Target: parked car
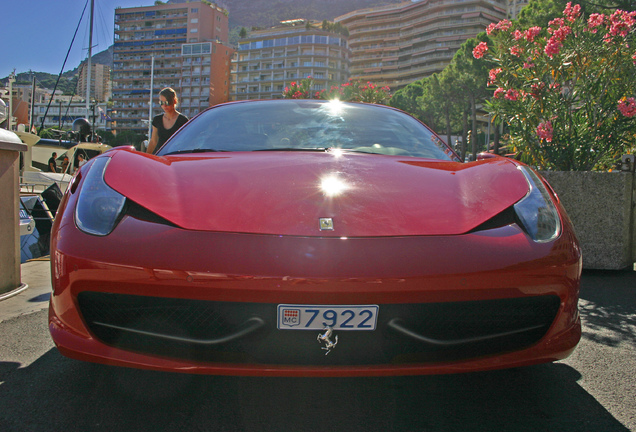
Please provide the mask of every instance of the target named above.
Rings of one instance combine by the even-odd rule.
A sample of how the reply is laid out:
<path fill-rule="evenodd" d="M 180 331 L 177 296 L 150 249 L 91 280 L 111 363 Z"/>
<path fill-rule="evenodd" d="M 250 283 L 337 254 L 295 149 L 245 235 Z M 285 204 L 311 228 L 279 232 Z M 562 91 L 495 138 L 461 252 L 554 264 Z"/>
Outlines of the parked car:
<path fill-rule="evenodd" d="M 571 353 L 582 336 L 577 307 L 582 258 L 571 223 L 553 190 L 535 171 L 515 160 L 494 156 L 465 163 L 429 128 L 404 112 L 385 106 L 313 100 L 238 101 L 209 108 L 190 121 L 154 155 L 119 148 L 92 158 L 74 178 L 61 203 L 53 229 L 51 259 L 53 290 L 50 306 L 50 334 L 61 353 L 77 359 L 122 366 L 191 373 L 278 376 L 371 376 L 468 372 L 522 366 L 563 359 Z"/>

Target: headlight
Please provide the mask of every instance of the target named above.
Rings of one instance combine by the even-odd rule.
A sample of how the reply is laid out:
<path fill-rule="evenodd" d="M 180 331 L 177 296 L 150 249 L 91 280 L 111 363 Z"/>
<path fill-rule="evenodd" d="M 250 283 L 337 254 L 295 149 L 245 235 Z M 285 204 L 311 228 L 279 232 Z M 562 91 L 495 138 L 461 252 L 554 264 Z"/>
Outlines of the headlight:
<path fill-rule="evenodd" d="M 80 230 L 86 233 L 100 236 L 104 236 L 110 234 L 116 225 L 122 212 L 125 202 L 125 197 L 114 190 L 107 185 L 104 180 L 104 174 L 107 166 L 111 159 L 107 157 L 102 157 L 96 159 L 88 171 L 83 183 L 78 199 L 75 214 L 75 218 L 76 224 Z"/>
<path fill-rule="evenodd" d="M 549 193 L 539 178 L 531 169 L 523 166 L 519 168 L 525 176 L 529 186 L 529 192 L 525 197 L 514 205 L 514 208 L 523 228 L 534 241 L 542 243 L 552 241 L 560 235 L 561 229 L 561 224 L 558 212 L 551 198 Z"/>

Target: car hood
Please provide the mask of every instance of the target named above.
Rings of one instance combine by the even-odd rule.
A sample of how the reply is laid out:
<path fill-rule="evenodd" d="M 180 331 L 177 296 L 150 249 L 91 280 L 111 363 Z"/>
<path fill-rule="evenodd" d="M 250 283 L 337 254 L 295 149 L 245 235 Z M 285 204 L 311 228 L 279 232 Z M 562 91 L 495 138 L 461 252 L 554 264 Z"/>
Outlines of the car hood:
<path fill-rule="evenodd" d="M 501 158 L 465 163 L 343 152 L 258 152 L 201 154 L 161 157 L 128 150 L 112 151 L 105 180 L 112 188 L 143 207 L 182 228 L 192 230 L 285 235 L 347 237 L 370 236 L 456 235 L 468 232 L 512 205 L 527 194 L 528 185 L 523 175 L 510 160 Z M 321 229 L 320 218 L 332 218 L 333 229 Z"/>

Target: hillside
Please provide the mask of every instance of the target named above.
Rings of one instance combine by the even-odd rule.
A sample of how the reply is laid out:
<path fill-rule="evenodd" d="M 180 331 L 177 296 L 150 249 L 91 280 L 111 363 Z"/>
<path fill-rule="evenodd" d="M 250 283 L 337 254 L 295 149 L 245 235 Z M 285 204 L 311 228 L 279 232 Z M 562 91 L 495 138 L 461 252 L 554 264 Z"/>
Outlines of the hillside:
<path fill-rule="evenodd" d="M 36 80 L 36 84 L 39 88 L 54 89 L 59 76 L 50 73 L 29 71 L 29 72 L 16 73 L 16 85 L 31 85 L 35 75 Z M 69 95 L 74 93 L 77 86 L 78 77 L 77 76 L 77 70 L 69 71 L 62 74 L 56 88 L 64 94 Z M 8 77 L 0 79 L 0 85 L 4 86 L 8 85 Z"/>
<path fill-rule="evenodd" d="M 223 5 L 229 10 L 230 27 L 267 27 L 272 26 L 283 20 L 300 18 L 318 20 L 331 20 L 338 16 L 356 10 L 402 2 L 405 0 L 280 0 L 220 0 L 218 4 Z"/>

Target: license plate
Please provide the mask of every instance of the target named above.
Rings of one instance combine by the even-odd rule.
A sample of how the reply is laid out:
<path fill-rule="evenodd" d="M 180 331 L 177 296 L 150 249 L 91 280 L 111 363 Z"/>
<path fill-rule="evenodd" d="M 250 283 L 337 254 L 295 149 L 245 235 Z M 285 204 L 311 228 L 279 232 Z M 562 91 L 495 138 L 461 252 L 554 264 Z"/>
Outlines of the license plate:
<path fill-rule="evenodd" d="M 296 305 L 282 304 L 278 306 L 278 329 L 285 330 L 322 330 L 329 327 L 335 330 L 366 331 L 375 331 L 379 307 L 376 305 Z"/>

